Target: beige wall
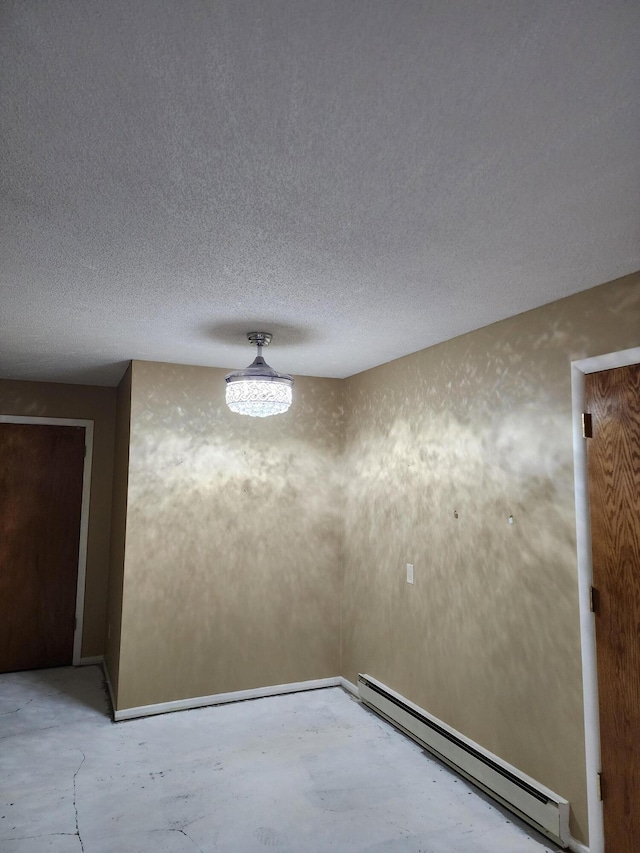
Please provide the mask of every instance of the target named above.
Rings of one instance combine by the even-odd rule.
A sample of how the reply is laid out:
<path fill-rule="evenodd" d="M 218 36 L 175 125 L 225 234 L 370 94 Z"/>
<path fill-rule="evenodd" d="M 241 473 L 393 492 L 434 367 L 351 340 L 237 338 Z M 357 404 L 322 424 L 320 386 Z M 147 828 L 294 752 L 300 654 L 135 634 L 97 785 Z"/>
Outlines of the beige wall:
<path fill-rule="evenodd" d="M 248 688 L 333 676 L 339 674 L 339 603 L 342 554 L 341 492 L 338 479 L 342 437 L 342 385 L 339 380 L 296 378 L 294 407 L 286 414 L 266 419 L 242 418 L 229 412 L 224 401 L 224 370 L 135 361 L 132 367 L 131 433 L 120 665 L 117 705 L 119 709 Z"/>
<path fill-rule="evenodd" d="M 131 366 L 129 366 L 117 389 L 117 398 L 114 451 L 113 484 L 110 553 L 110 567 L 108 591 L 105 648 L 105 660 L 115 698 L 118 693 L 121 627 L 127 509 L 131 404 Z"/>
<path fill-rule="evenodd" d="M 39 417 L 88 419 L 94 421 L 94 434 L 92 467 L 82 648 L 82 657 L 103 655 L 104 647 L 105 613 L 108 572 L 114 429 L 116 393 L 113 388 L 38 382 L 0 380 L 0 414 Z"/>
<path fill-rule="evenodd" d="M 135 361 L 118 389 L 0 380 L 0 414 L 92 419 L 95 425 L 82 655 L 103 653 L 109 548 L 113 551 L 108 611 L 112 635 L 105 649 L 120 708 L 341 674 L 354 681 L 358 671 L 371 674 L 568 798 L 572 804 L 572 833 L 585 841 L 587 830 L 573 482 L 570 361 L 640 345 L 640 275 L 633 275 L 521 315 L 342 381 L 299 377 L 294 405 L 288 414 L 265 420 L 233 416 L 224 405 L 224 370 Z M 405 583 L 405 563 L 415 564 L 415 586 Z M 109 533 L 114 469 L 113 536 Z"/>
<path fill-rule="evenodd" d="M 581 664 L 577 588 L 570 373 L 570 360 L 640 346 L 640 275 L 634 275 L 532 311 L 352 377 L 345 382 L 346 535 L 343 604 L 343 675 L 354 681 L 359 671 L 372 675 L 572 801 L 572 833 L 583 841 L 587 835 Z M 405 563 L 415 564 L 415 586 L 407 585 Z"/>

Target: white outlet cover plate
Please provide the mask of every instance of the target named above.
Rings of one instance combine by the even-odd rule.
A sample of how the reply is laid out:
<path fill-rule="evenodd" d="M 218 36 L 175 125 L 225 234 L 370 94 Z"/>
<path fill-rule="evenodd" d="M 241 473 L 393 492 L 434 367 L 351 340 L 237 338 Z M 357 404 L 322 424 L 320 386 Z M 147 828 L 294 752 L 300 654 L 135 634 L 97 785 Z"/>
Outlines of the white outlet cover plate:
<path fill-rule="evenodd" d="M 414 583 L 414 568 L 413 564 L 406 563 L 407 583 L 412 584 Z"/>

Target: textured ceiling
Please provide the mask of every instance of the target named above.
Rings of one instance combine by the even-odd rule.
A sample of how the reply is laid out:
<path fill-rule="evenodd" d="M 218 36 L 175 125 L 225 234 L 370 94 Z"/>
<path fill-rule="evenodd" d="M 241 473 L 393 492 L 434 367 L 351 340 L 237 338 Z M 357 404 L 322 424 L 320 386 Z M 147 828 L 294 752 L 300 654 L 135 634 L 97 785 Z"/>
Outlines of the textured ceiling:
<path fill-rule="evenodd" d="M 130 358 L 241 368 L 253 358 L 243 333 L 259 327 L 275 334 L 268 361 L 289 373 L 342 377 L 640 268 L 640 3 L 629 0 L 431 0 L 231 0 L 4 2 L 0 5 L 0 91 L 2 194 L 0 376 L 115 385 Z"/>

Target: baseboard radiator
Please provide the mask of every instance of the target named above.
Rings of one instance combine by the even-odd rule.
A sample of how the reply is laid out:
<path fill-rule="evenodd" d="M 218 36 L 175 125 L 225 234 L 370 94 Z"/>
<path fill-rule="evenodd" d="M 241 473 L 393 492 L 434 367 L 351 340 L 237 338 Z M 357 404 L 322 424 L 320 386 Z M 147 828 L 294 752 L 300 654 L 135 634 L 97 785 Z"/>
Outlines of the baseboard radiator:
<path fill-rule="evenodd" d="M 370 676 L 358 675 L 358 691 L 362 702 L 407 734 L 448 765 L 546 836 L 566 847 L 569 843 L 569 805 L 567 801 L 453 729 Z"/>

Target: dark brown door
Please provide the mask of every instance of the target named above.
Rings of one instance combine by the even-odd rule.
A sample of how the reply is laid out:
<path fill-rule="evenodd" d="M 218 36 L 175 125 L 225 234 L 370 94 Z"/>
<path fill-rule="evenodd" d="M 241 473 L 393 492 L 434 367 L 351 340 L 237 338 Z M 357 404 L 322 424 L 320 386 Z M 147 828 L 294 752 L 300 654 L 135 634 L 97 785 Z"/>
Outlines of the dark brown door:
<path fill-rule="evenodd" d="M 0 424 L 0 672 L 65 665 L 72 663 L 85 437 L 84 427 L 20 424 Z"/>
<path fill-rule="evenodd" d="M 594 586 L 598 592 L 596 623 L 598 680 L 600 715 L 605 844 L 607 853 L 636 853 L 640 848 L 640 364 L 587 375 L 586 380 L 587 409 L 593 417 L 593 438 L 588 441 L 589 479 Z"/>

